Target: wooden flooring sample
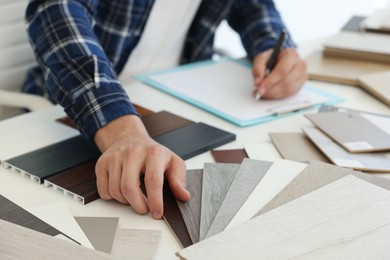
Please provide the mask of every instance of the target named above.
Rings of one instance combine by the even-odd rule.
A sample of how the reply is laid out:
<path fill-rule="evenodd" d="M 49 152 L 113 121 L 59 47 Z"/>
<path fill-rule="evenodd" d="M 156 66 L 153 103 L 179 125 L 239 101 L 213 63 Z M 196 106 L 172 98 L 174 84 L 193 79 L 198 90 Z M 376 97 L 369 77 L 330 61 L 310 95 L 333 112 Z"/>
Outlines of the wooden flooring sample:
<path fill-rule="evenodd" d="M 150 230 L 128 229 L 118 229 L 116 234 L 112 251 L 112 255 L 118 257 L 122 259 L 143 260 L 151 260 L 155 257 L 161 237 L 161 230 Z"/>
<path fill-rule="evenodd" d="M 320 150 L 335 164 L 339 166 L 350 168 L 357 170 L 369 171 L 374 172 L 390 172 L 390 152 L 384 153 L 349 153 L 337 144 L 331 139 L 322 132 L 316 128 L 304 128 L 303 130 L 305 133 Z"/>
<path fill-rule="evenodd" d="M 245 146 L 245 150 L 248 155 L 249 158 L 251 159 L 269 161 L 274 161 L 282 158 L 281 154 L 278 151 L 272 143 L 264 143 L 262 144 L 246 144 Z"/>
<path fill-rule="evenodd" d="M 44 179 L 52 176 L 60 172 L 90 160 L 99 157 L 100 153 L 95 144 L 79 136 L 73 138 L 51 145 L 17 157 L 7 160 L 4 164 L 17 172 L 19 172 L 23 175 L 29 175 L 31 179 L 39 183 L 43 183 Z"/>
<path fill-rule="evenodd" d="M 77 222 L 88 238 L 90 242 L 91 242 L 95 249 L 107 253 L 111 253 L 119 219 L 118 217 L 74 217 Z"/>
<path fill-rule="evenodd" d="M 315 125 L 343 147 L 350 152 L 369 152 L 390 150 L 390 135 L 378 127 L 373 124 L 357 112 L 325 112 L 321 113 L 304 114 L 314 125 Z"/>
<path fill-rule="evenodd" d="M 200 223 L 201 207 L 202 189 L 203 169 L 195 169 L 193 170 L 187 170 L 187 189 L 191 196 L 190 200 L 186 202 L 183 202 L 177 199 L 177 203 L 190 236 L 193 243 L 197 243 L 199 240 L 199 233 Z"/>
<path fill-rule="evenodd" d="M 95 165 L 97 160 L 94 159 L 66 170 L 44 180 L 45 186 L 53 188 L 55 190 L 63 191 L 64 195 L 68 196 L 72 196 L 75 200 L 81 202 L 82 204 L 86 204 L 100 198 L 98 192 L 96 184 Z"/>
<path fill-rule="evenodd" d="M 352 259 L 390 259 L 390 192 L 352 176 L 347 176 L 343 178 L 259 217 L 253 219 L 241 225 L 237 226 L 186 249 L 179 251 L 178 255 L 184 259 Z"/>
<path fill-rule="evenodd" d="M 232 149 L 228 150 L 211 150 L 211 153 L 216 163 L 235 163 L 240 164 L 246 158 L 248 158 L 248 156 L 245 150 L 246 149 Z"/>
<path fill-rule="evenodd" d="M 150 136 L 154 137 L 171 132 L 180 128 L 194 124 L 194 122 L 190 120 L 181 117 L 173 114 L 166 111 L 162 111 L 156 113 L 141 117 L 141 119 Z"/>
<path fill-rule="evenodd" d="M 308 73 L 310 79 L 341 84 L 353 85 L 358 86 L 359 84 L 358 77 L 364 75 L 368 75 L 373 73 L 382 72 L 390 70 L 390 64 L 368 61 L 344 58 L 341 58 L 324 56 L 321 50 L 317 50 L 309 55 L 305 60 L 308 65 Z"/>
<path fill-rule="evenodd" d="M 305 134 L 299 132 L 293 133 L 281 133 L 269 133 L 270 138 L 284 159 L 306 163 L 310 161 L 315 160 L 326 162 L 330 162 L 316 147 Z"/>
<path fill-rule="evenodd" d="M 390 189 L 390 180 L 380 177 L 363 173 L 317 161 L 313 161 L 279 193 L 255 215 L 258 216 L 283 205 L 304 195 L 342 178 L 348 175 L 352 175 L 386 189 Z"/>
<path fill-rule="evenodd" d="M 159 136 L 155 137 L 154 140 L 170 149 L 170 150 L 174 152 L 184 160 L 193 157 L 202 153 L 213 149 L 217 147 L 235 140 L 235 135 L 231 133 L 222 130 L 203 123 L 196 123 Z"/>
<path fill-rule="evenodd" d="M 271 166 L 273 164 L 270 162 L 247 159 L 244 159 L 234 178 L 226 195 L 206 235 L 206 239 L 207 238 L 224 231 L 227 226 L 241 207 L 264 176 Z"/>
<path fill-rule="evenodd" d="M 360 76 L 358 80 L 359 80 L 359 85 L 368 92 L 377 98 L 388 106 L 390 106 L 390 85 L 388 84 L 390 81 L 390 69 L 388 70 L 389 71 L 376 73 L 365 75 Z"/>
<path fill-rule="evenodd" d="M 204 165 L 202 185 L 202 194 L 201 215 L 200 222 L 199 239 L 202 240 L 205 238 L 208 231 L 219 209 L 223 202 L 232 182 L 235 177 L 236 173 L 240 167 L 240 164 L 209 163 L 205 163 Z"/>
<path fill-rule="evenodd" d="M 307 167 L 307 164 L 280 159 L 275 161 L 256 187 L 229 223 L 227 227 L 228 228 L 241 224 L 255 216 L 257 212 L 276 196 L 283 189 L 297 176 Z"/>
<path fill-rule="evenodd" d="M 94 250 L 89 249 L 85 247 L 57 238 L 53 237 L 4 221 L 0 220 L 0 232 L 2 235 L 2 239 L 0 239 L 0 254 L 3 259 L 28 259 L 32 260 L 51 259 L 67 260 L 68 259 L 119 259 L 119 258 Z"/>

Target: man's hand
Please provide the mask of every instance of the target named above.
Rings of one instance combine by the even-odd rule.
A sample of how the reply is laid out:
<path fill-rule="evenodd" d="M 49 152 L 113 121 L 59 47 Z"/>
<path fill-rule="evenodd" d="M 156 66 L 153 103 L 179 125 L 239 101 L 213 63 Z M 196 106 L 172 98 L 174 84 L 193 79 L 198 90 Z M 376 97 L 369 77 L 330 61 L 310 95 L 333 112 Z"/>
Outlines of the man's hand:
<path fill-rule="evenodd" d="M 308 77 L 306 70 L 307 66 L 304 60 L 302 60 L 296 50 L 292 48 L 288 48 L 281 51 L 279 55 L 275 66 L 268 76 L 265 74 L 267 63 L 271 55 L 273 50 L 271 49 L 257 55 L 254 60 L 253 65 L 253 72 L 255 87 L 253 94 L 256 97 L 257 91 L 262 98 L 271 99 L 278 99 L 290 96 L 296 93 L 302 86 Z"/>
<path fill-rule="evenodd" d="M 99 130 L 95 135 L 94 139 L 102 154 L 96 165 L 97 186 L 99 194 L 102 199 L 109 200 L 114 199 L 125 204 L 130 204 L 135 211 L 141 214 L 145 214 L 150 210 L 154 219 L 161 219 L 163 212 L 163 206 L 162 189 L 165 176 L 174 195 L 180 200 L 187 201 L 190 196 L 186 188 L 186 171 L 184 161 L 171 151 L 150 138 L 141 121 L 137 116 L 131 115 L 126 115 L 111 122 Z M 140 187 L 140 178 L 143 173 L 147 194 L 147 199 L 144 195 Z"/>

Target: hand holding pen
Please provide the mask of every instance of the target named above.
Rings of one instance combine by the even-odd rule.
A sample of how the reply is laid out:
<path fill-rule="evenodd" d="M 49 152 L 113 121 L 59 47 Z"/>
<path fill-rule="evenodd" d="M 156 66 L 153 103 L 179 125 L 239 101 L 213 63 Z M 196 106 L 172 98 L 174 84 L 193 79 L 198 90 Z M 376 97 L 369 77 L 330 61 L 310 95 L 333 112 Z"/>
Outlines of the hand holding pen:
<path fill-rule="evenodd" d="M 274 49 L 270 49 L 257 55 L 254 60 L 253 65 L 253 73 L 255 86 L 255 90 L 253 91 L 253 95 L 258 101 L 260 98 L 273 99 L 278 99 L 293 95 L 300 89 L 308 77 L 306 71 L 307 67 L 305 62 L 302 60 L 297 52 L 294 48 L 289 48 L 283 49 L 283 44 L 287 36 L 284 30 L 280 34 Z"/>

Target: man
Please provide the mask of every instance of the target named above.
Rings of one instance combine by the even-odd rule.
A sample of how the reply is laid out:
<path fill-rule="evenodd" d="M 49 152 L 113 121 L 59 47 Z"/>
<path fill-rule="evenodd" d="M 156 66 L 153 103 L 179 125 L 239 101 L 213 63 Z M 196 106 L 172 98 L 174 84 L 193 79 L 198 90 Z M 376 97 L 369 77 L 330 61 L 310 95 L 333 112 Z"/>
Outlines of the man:
<path fill-rule="evenodd" d="M 239 33 L 249 57 L 253 62 L 253 72 L 256 91 L 264 98 L 282 98 L 296 93 L 306 79 L 306 66 L 297 53 L 289 36 L 274 68 L 269 76 L 265 77 L 265 68 L 279 33 L 286 29 L 283 24 L 272 0 L 90 0 L 30 0 L 27 12 L 28 33 L 40 67 L 33 70 L 25 86 L 25 91 L 39 93 L 48 93 L 50 99 L 62 105 L 70 118 L 85 137 L 93 139 L 102 153 L 96 165 L 97 184 L 100 197 L 107 200 L 114 199 L 122 203 L 130 204 L 137 213 L 144 214 L 151 210 L 153 218 L 158 219 L 163 215 L 162 187 L 165 176 L 176 198 L 185 201 L 189 199 L 189 194 L 186 189 L 185 164 L 179 157 L 150 138 L 129 99 L 122 87 L 117 75 L 126 73 L 135 66 L 143 63 L 143 54 L 154 53 L 150 61 L 171 59 L 171 64 L 192 62 L 211 58 L 213 54 L 212 44 L 216 27 L 224 18 Z M 139 187 L 141 173 L 145 175 L 147 199 L 143 194 Z M 170 33 L 175 37 L 166 37 Z M 161 56 L 162 51 L 167 53 Z"/>

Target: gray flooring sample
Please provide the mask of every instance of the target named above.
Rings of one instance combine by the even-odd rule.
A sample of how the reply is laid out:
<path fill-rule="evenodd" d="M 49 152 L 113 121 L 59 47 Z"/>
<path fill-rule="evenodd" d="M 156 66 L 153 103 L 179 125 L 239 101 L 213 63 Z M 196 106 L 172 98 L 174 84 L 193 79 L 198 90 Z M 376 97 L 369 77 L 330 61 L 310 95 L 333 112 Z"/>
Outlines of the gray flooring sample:
<path fill-rule="evenodd" d="M 210 226 L 214 219 L 221 205 L 240 166 L 239 164 L 211 163 L 205 163 L 204 165 L 202 187 L 202 194 L 201 215 L 200 222 L 199 239 L 202 240 L 205 238 Z"/>
<path fill-rule="evenodd" d="M 200 223 L 201 207 L 203 170 L 201 169 L 196 169 L 194 170 L 187 170 L 187 189 L 191 196 L 191 198 L 189 201 L 185 202 L 178 200 L 177 201 L 180 211 L 182 215 L 190 236 L 193 243 L 199 242 L 199 233 Z"/>
<path fill-rule="evenodd" d="M 207 238 L 223 231 L 227 226 L 241 207 L 246 200 L 264 176 L 273 163 L 269 162 L 249 159 L 244 159 L 231 185 L 229 190 L 226 195 L 224 200 L 206 235 L 206 239 Z"/>

